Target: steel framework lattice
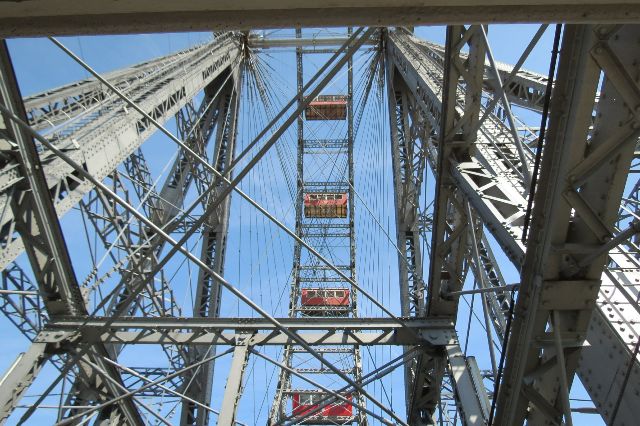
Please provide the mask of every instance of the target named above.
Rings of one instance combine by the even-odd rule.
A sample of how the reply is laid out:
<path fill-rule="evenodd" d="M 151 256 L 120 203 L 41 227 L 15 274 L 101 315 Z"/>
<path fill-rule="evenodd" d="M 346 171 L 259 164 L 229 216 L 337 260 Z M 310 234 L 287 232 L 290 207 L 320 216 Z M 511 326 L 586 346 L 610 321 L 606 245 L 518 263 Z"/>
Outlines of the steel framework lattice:
<path fill-rule="evenodd" d="M 0 3 L 0 35 L 9 36 L 44 35 L 90 77 L 23 98 L 6 40 L 0 46 L 0 306 L 2 327 L 28 344 L 0 378 L 0 424 L 199 425 L 289 424 L 517 425 L 636 424 L 640 414 L 640 183 L 637 177 L 640 124 L 640 4 L 594 1 L 572 6 L 533 1 L 523 5 L 416 2 L 347 2 L 339 7 L 302 1 L 295 9 L 278 0 L 269 5 L 210 5 L 186 0 L 181 7 L 142 2 L 132 7 L 59 1 L 59 10 L 13 2 Z M 214 30 L 208 41 L 120 70 L 100 73 L 52 35 L 203 29 Z M 539 25 L 518 50 L 513 66 L 497 61 L 490 39 L 492 22 L 559 22 Z M 412 24 L 447 23 L 443 44 L 423 40 Z M 544 74 L 523 67 L 543 41 L 548 45 Z M 250 27 L 297 28 L 261 32 Z M 322 98 L 333 110 L 321 110 Z"/>

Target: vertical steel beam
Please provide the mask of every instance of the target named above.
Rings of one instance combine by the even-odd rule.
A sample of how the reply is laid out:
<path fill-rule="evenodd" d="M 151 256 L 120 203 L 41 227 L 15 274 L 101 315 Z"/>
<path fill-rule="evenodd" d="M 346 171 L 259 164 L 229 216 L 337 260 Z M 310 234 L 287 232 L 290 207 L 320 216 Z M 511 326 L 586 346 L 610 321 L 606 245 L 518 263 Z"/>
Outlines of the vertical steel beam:
<path fill-rule="evenodd" d="M 424 289 L 420 235 L 418 227 L 420 208 L 419 197 L 426 159 L 423 150 L 415 148 L 421 143 L 423 147 L 427 142 L 421 139 L 430 136 L 428 131 L 418 135 L 409 124 L 410 107 L 405 83 L 399 77 L 393 68 L 391 60 L 387 60 L 387 81 L 391 138 L 391 145 L 396 225 L 396 243 L 400 251 L 398 259 L 401 315 L 406 316 L 423 316 L 425 312 Z M 417 370 L 424 359 L 433 359 L 430 354 L 422 353 L 405 365 L 405 382 L 410 385 L 405 386 L 405 397 L 407 402 L 411 400 L 420 387 L 422 405 L 426 407 L 435 407 L 441 380 L 436 376 L 424 381 L 430 386 L 416 386 L 417 379 L 430 372 Z"/>
<path fill-rule="evenodd" d="M 424 288 L 420 235 L 418 225 L 420 211 L 419 198 L 426 159 L 421 146 L 423 137 L 429 137 L 429 131 L 417 135 L 409 120 L 410 110 L 406 87 L 391 68 L 387 73 L 388 77 L 391 138 L 392 162 L 394 185 L 394 199 L 396 211 L 396 235 L 397 247 L 402 251 L 398 255 L 398 264 L 400 275 L 401 312 L 403 316 L 423 316 L 425 311 Z"/>
<path fill-rule="evenodd" d="M 640 105 L 640 86 L 637 80 L 638 51 L 635 47 L 640 33 L 640 26 L 566 26 L 564 33 L 557 80 L 552 100 L 548 138 L 544 147 L 539 185 L 535 195 L 531 231 L 521 275 L 521 283 L 513 322 L 512 335 L 507 348 L 504 381 L 500 388 L 497 403 L 496 424 L 505 426 L 526 421 L 531 425 L 562 421 L 564 388 L 569 388 L 580 360 L 581 346 L 587 336 L 607 256 L 604 252 L 595 258 L 590 254 L 606 244 L 611 237 L 627 175 L 640 132 L 636 107 Z M 557 317 L 560 328 L 554 326 L 554 332 L 561 336 L 562 350 L 559 354 L 553 346 L 546 348 L 543 343 L 548 337 L 553 344 L 553 336 L 548 332 L 552 315 Z M 560 374 L 564 374 L 567 382 L 563 387 Z M 595 99 L 597 89 L 601 93 L 596 105 Z M 583 258 L 589 258 L 588 264 L 582 265 Z M 564 360 L 564 366 L 554 366 Z M 590 369 L 601 368 L 591 364 Z"/>
<path fill-rule="evenodd" d="M 446 345 L 446 350 L 450 373 L 452 380 L 453 389 L 461 418 L 463 424 L 469 426 L 482 426 L 488 424 L 489 413 L 490 409 L 489 398 L 487 393 L 479 370 L 474 358 L 465 356 L 458 344 L 454 345 Z"/>
<path fill-rule="evenodd" d="M 448 39 L 446 49 L 441 123 L 438 138 L 438 158 L 433 228 L 431 250 L 432 257 L 429 271 L 427 316 L 455 316 L 457 311 L 457 299 L 447 299 L 443 294 L 461 289 L 468 236 L 466 231 L 467 219 L 462 196 L 453 178 L 451 162 L 466 157 L 477 138 L 477 125 L 481 104 L 485 49 L 481 26 L 472 26 L 465 30 L 463 27 L 449 27 L 447 31 Z M 464 64 L 459 57 L 460 50 L 465 43 L 469 43 L 469 57 Z M 458 93 L 461 77 L 466 87 L 463 101 Z M 462 110 L 457 107 L 462 101 L 464 106 Z"/>
<path fill-rule="evenodd" d="M 16 360 L 9 368 L 0 381 L 0 424 L 5 424 L 9 416 L 22 397 L 24 393 L 37 375 L 49 356 L 46 352 L 47 347 L 47 343 L 33 343 L 26 353 L 20 354 Z"/>
<path fill-rule="evenodd" d="M 240 99 L 241 73 L 233 73 L 233 78 L 221 95 L 217 124 L 213 160 L 212 164 L 221 175 L 231 180 L 232 176 L 229 167 L 235 156 L 238 108 Z M 212 269 L 222 276 L 224 272 L 226 245 L 231 199 L 230 194 L 207 220 L 203 232 L 200 259 Z M 220 311 L 221 287 L 215 278 L 202 268 L 198 273 L 198 279 L 193 311 L 195 317 L 217 317 Z M 187 387 L 184 392 L 197 402 L 209 406 L 211 399 L 214 365 L 212 361 L 193 370 L 189 370 L 183 379 Z M 208 425 L 209 412 L 191 401 L 184 400 L 182 404 L 181 425 Z M 195 347 L 189 348 L 189 362 L 193 363 L 211 354 L 215 354 L 216 347 L 205 348 Z M 210 184 L 220 186 L 222 181 L 212 175 Z"/>
<path fill-rule="evenodd" d="M 218 426 L 233 426 L 235 423 L 236 414 L 239 402 L 242 392 L 242 382 L 249 356 L 249 351 L 250 335 L 243 338 L 239 338 L 236 344 L 230 369 L 227 379 L 226 387 L 224 393 L 222 405 L 218 418 Z"/>
<path fill-rule="evenodd" d="M 347 64 L 347 95 L 348 99 L 347 108 L 347 161 L 348 165 L 347 170 L 348 192 L 349 240 L 349 266 L 350 270 L 349 277 L 353 282 L 357 282 L 356 271 L 356 251 L 355 202 L 356 198 L 355 189 L 354 152 L 355 139 L 354 128 L 354 83 L 353 56 L 351 56 Z M 352 362 L 353 366 L 353 375 L 356 382 L 361 383 L 362 379 L 362 363 L 360 347 L 356 345 L 353 348 Z M 358 317 L 359 313 L 358 308 L 358 289 L 351 285 L 351 308 L 353 317 Z M 357 424 L 360 426 L 367 426 L 368 422 L 367 413 L 361 409 L 357 410 Z M 366 407 L 366 401 L 362 392 L 356 392 L 355 397 L 361 407 Z M 350 37 L 353 32 L 353 28 L 348 28 L 348 33 Z"/>
<path fill-rule="evenodd" d="M 485 47 L 481 26 L 461 27 L 463 26 L 448 27 L 444 63 L 444 84 L 440 106 L 433 102 L 426 111 L 425 121 L 431 124 L 435 135 L 430 143 L 437 149 L 437 161 L 433 161 L 436 177 L 435 212 L 431 248 L 431 257 L 427 296 L 424 314 L 433 317 L 447 317 L 455 320 L 457 311 L 457 299 L 445 296 L 448 292 L 457 291 L 462 287 L 467 254 L 467 218 L 461 193 L 453 178 L 451 161 L 467 157 L 470 147 L 476 141 L 483 82 Z M 437 406 L 440 384 L 444 370 L 444 361 L 431 357 L 423 356 L 418 360 L 411 384 L 411 394 L 408 400 L 409 421 L 429 423 Z M 403 119 L 399 113 L 396 122 L 392 122 L 392 141 L 400 141 L 399 134 L 410 135 Z M 396 194 L 396 215 L 402 215 L 403 219 L 417 214 L 415 201 L 409 202 L 410 209 L 399 207 L 397 200 L 403 196 Z M 397 53 L 394 49 L 388 52 L 388 61 L 398 67 L 403 66 L 396 61 Z M 469 44 L 469 54 L 465 61 L 461 60 L 460 51 L 465 44 Z M 422 87 L 418 86 L 419 102 L 428 101 Z M 399 159 L 394 159 L 394 174 L 402 173 Z M 407 68 L 397 68 L 397 72 L 406 79 Z M 460 95 L 458 81 L 463 78 L 465 89 Z M 401 102 L 390 103 L 390 111 L 394 111 Z M 401 271 L 407 268 L 402 266 L 407 260 L 401 259 Z M 396 192 L 402 189 L 396 183 Z M 404 283 L 403 294 L 408 292 Z M 428 138 L 431 132 L 424 132 Z M 401 276 L 401 283 L 407 279 Z M 405 301 L 405 309 L 410 305 Z M 393 129 L 400 129 L 395 134 Z M 394 151 L 403 150 L 395 147 Z"/>

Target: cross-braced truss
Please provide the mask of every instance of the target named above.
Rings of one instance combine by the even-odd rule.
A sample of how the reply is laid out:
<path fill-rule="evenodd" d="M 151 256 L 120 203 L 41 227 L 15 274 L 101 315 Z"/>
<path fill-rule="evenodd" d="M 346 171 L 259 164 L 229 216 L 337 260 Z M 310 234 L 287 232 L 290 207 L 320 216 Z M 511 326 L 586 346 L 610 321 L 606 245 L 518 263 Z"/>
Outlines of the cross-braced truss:
<path fill-rule="evenodd" d="M 53 36 L 52 46 L 69 56 L 91 77 L 26 97 L 22 96 L 6 41 L 0 45 L 0 247 L 2 324 L 27 343 L 0 380 L 0 422 L 39 423 L 44 409 L 51 424 L 237 424 L 572 425 L 585 419 L 619 425 L 635 424 L 640 414 L 640 186 L 637 175 L 640 128 L 640 25 L 627 23 L 640 16 L 635 3 L 614 10 L 605 2 L 593 2 L 590 9 L 531 4 L 529 20 L 578 22 L 535 27 L 508 66 L 493 55 L 490 25 L 447 25 L 441 44 L 421 39 L 413 26 L 247 31 L 234 9 L 194 6 L 171 18 L 164 9 L 156 16 L 178 29 L 181 18 L 199 28 L 203 17 L 218 11 L 239 31 L 216 31 L 206 42 L 120 70 L 101 74 Z M 298 18 L 297 25 L 413 25 L 419 21 L 409 13 L 431 10 L 433 22 L 459 22 L 452 7 L 369 7 L 349 0 L 343 9 L 304 4 L 298 10 L 246 8 L 246 22 L 285 27 L 277 12 Z M 131 32 L 148 11 L 125 11 L 117 24 L 106 10 L 65 7 L 45 25 L 42 13 L 14 5 L 0 5 L 0 22 L 18 35 L 100 31 Z M 490 4 L 484 11 L 459 4 L 480 22 L 522 20 L 522 10 L 507 17 Z M 539 73 L 524 69 L 524 65 L 543 42 L 549 52 Z M 81 16 L 106 14 L 90 31 Z M 217 17 L 209 27 L 223 29 Z"/>

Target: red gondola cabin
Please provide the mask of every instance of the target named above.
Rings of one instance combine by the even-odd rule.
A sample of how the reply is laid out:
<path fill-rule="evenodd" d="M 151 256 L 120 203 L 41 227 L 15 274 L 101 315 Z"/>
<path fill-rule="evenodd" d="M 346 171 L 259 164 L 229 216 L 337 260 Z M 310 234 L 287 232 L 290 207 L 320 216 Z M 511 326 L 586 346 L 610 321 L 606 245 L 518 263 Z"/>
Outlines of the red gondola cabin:
<path fill-rule="evenodd" d="M 334 400 L 334 402 L 326 405 L 300 424 L 348 424 L 353 422 L 353 409 L 351 405 L 346 402 L 339 400 Z M 330 395 L 319 393 L 312 393 L 300 392 L 293 394 L 293 415 L 302 415 L 315 410 L 314 410 L 323 404 L 319 403 Z M 352 395 L 345 395 L 345 398 L 351 401 Z"/>
<path fill-rule="evenodd" d="M 312 289 L 302 289 L 302 306 L 349 306 L 349 297 L 350 293 L 349 289 L 343 288 L 334 288 L 332 289 L 318 288 Z"/>
<path fill-rule="evenodd" d="M 347 218 L 347 202 L 348 200 L 347 193 L 307 193 L 304 197 L 304 213 L 307 218 Z"/>
<path fill-rule="evenodd" d="M 312 288 L 308 289 L 302 289 L 301 298 L 301 304 L 307 316 L 326 316 L 330 313 L 330 316 L 343 316 L 348 315 L 349 299 L 350 293 L 349 289 L 343 288 L 334 288 L 330 289 L 322 288 Z"/>
<path fill-rule="evenodd" d="M 306 120 L 345 120 L 347 115 L 347 96 L 341 95 L 319 95 L 305 108 L 305 116 Z"/>

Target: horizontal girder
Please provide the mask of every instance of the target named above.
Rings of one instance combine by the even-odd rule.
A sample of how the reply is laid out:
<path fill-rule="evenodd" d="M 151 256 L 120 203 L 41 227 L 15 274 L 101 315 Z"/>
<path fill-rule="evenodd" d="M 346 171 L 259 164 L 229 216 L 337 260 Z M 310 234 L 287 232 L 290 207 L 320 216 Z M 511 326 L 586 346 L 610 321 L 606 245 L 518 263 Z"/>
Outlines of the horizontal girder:
<path fill-rule="evenodd" d="M 153 330 L 220 330 L 234 330 L 240 332 L 270 331 L 278 328 L 265 318 L 231 318 L 163 317 L 159 318 L 141 317 L 121 317 L 116 320 L 102 317 L 82 318 L 66 317 L 49 323 L 48 327 L 58 329 L 96 328 L 105 326 L 112 330 L 118 329 Z M 356 331 L 379 330 L 393 331 L 400 329 L 433 329 L 451 330 L 454 324 L 447 320 L 402 318 L 400 323 L 394 319 L 377 317 L 371 318 L 360 317 L 330 318 L 293 318 L 285 317 L 276 319 L 283 327 L 292 330 L 327 330 L 331 331 L 340 330 Z"/>
<path fill-rule="evenodd" d="M 274 345 L 278 346 L 290 344 L 290 338 L 268 321 L 259 318 L 123 318 L 116 320 L 105 318 L 96 318 L 88 320 L 81 318 L 71 318 L 59 320 L 51 323 L 39 335 L 35 341 L 45 343 L 59 343 L 78 339 L 87 343 L 101 342 L 112 344 L 162 344 L 185 345 L 235 345 L 249 336 L 251 345 Z M 347 318 L 282 318 L 278 319 L 282 326 L 291 331 L 295 331 L 309 345 L 335 346 L 346 345 L 423 345 L 424 347 L 457 344 L 457 338 L 452 322 L 444 320 L 404 319 L 400 325 L 396 320 L 381 318 Z"/>
<path fill-rule="evenodd" d="M 253 48 L 280 48 L 305 47 L 315 47 L 330 46 L 339 47 L 347 41 L 347 38 L 343 37 L 315 37 L 293 38 L 284 38 L 280 39 L 270 38 L 265 38 L 258 35 L 252 35 L 248 40 L 249 46 Z M 377 44 L 379 40 L 372 39 L 365 41 L 365 45 Z"/>
<path fill-rule="evenodd" d="M 421 345 L 425 347 L 456 343 L 453 330 L 446 331 L 440 330 L 424 334 L 429 340 L 424 339 L 408 334 L 402 334 L 397 331 L 359 332 L 306 332 L 297 334 L 306 344 L 313 346 L 383 346 L 387 345 L 398 346 L 408 346 Z M 120 344 L 130 345 L 135 344 L 209 346 L 215 345 L 236 346 L 245 338 L 246 334 L 224 333 L 215 333 L 210 331 L 194 332 L 175 332 L 157 331 L 142 332 L 118 331 L 118 332 L 89 335 L 85 341 L 89 343 Z M 290 343 L 290 338 L 283 333 L 277 332 L 270 333 L 257 333 L 252 335 L 250 345 L 255 346 L 283 346 Z M 70 339 L 74 337 L 72 333 L 67 334 L 57 331 L 52 333 L 44 332 L 41 338 L 44 342 L 54 341 L 58 342 L 63 335 Z"/>
<path fill-rule="evenodd" d="M 603 0 L 566 0 L 558 2 L 544 0 L 512 1 L 486 0 L 479 2 L 471 0 L 406 0 L 400 1 L 378 0 L 347 0 L 340 2 L 321 2 L 309 0 L 279 0 L 266 2 L 258 0 L 233 1 L 227 0 L 212 2 L 200 0 L 186 0 L 179 2 L 161 2 L 150 0 L 140 0 L 133 2 L 88 0 L 83 2 L 68 0 L 30 0 L 17 2 L 0 2 L 0 36 L 5 37 L 59 34 L 90 34 L 160 32 L 265 28 L 278 28 L 332 26 L 407 26 L 431 24 L 510 22 L 555 22 L 562 21 L 580 23 L 603 22 L 632 22 L 640 19 L 640 5 L 637 1 Z"/>

